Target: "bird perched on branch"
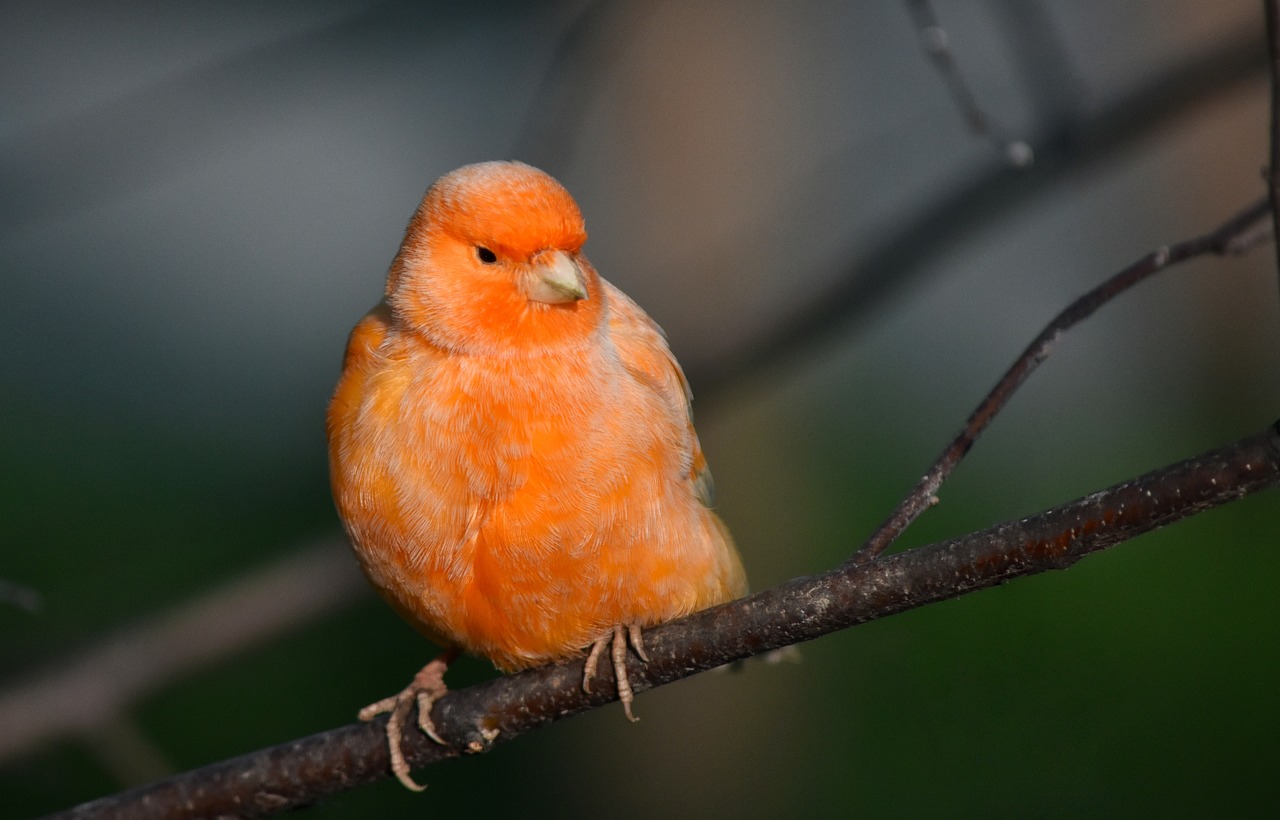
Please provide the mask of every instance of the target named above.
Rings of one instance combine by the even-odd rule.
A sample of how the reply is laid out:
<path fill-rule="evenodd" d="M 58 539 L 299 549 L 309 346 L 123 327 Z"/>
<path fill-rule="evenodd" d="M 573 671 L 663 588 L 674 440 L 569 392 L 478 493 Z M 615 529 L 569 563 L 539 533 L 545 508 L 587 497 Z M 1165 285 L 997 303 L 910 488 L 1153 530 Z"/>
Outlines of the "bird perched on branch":
<path fill-rule="evenodd" d="M 385 298 L 353 329 L 327 421 L 332 484 L 336 505 L 366 576 L 398 612 L 443 650 L 402 692 L 361 710 L 361 720 L 389 711 L 388 734 L 393 770 L 404 785 L 416 789 L 400 747 L 403 727 L 415 702 L 422 730 L 440 743 L 431 720 L 431 703 L 446 691 L 442 674 L 460 651 L 482 656 L 507 672 L 589 653 L 583 684 L 588 688 L 602 652 L 609 647 L 620 699 L 634 721 L 625 662 L 628 646 L 645 659 L 640 629 L 740 596 L 747 589 L 744 571 L 726 527 L 711 510 L 711 478 L 691 421 L 689 387 L 659 328 L 636 303 L 598 275 L 581 251 L 586 238 L 582 215 L 570 194 L 553 177 L 519 162 L 489 162 L 462 167 L 433 183 L 410 222 L 387 279 Z"/>

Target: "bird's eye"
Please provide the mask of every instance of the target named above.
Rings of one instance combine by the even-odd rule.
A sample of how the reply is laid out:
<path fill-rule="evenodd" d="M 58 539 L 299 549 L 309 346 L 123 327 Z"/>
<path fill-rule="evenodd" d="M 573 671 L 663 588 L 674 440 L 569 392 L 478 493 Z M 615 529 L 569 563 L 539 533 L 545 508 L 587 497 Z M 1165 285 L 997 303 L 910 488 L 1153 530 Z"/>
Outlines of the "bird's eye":
<path fill-rule="evenodd" d="M 497 256 L 491 249 L 481 246 L 477 246 L 477 255 L 480 261 L 485 264 L 494 264 L 497 260 Z"/>

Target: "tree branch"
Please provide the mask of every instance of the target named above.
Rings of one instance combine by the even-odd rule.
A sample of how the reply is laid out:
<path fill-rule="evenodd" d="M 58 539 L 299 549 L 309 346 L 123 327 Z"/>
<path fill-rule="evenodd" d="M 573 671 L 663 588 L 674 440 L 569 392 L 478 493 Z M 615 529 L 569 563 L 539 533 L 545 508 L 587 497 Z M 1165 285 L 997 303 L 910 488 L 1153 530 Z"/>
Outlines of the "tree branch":
<path fill-rule="evenodd" d="M 1034 573 L 1069 566 L 1086 555 L 1187 516 L 1280 483 L 1280 429 L 1280 424 L 1249 438 L 1020 521 L 1003 524 L 980 533 L 886 557 L 852 563 L 822 575 L 798 579 L 771 590 L 655 628 L 645 634 L 652 662 L 631 668 L 632 684 L 640 691 L 739 659 Z M 324 796 L 389 776 L 382 720 L 345 727 L 213 765 L 76 808 L 57 816 L 76 817 L 163 817 L 224 815 L 259 816 L 312 803 Z M 609 669 L 592 694 L 581 692 L 581 660 L 501 678 L 450 694 L 436 706 L 436 725 L 455 746 L 442 748 L 414 732 L 405 744 L 409 760 L 418 766 L 459 755 L 460 750 L 480 751 L 555 721 L 614 700 Z M 1170 260 L 1149 258 L 1137 264 L 1153 267 L 1120 290 L 1163 267 Z M 1082 316 L 1068 318 L 1062 330 L 1097 309 L 1095 304 Z M 1026 377 L 1017 377 L 1009 393 Z"/>
<path fill-rule="evenodd" d="M 1261 433 L 1030 517 L 1005 523 L 974 534 L 805 578 L 646 631 L 650 663 L 629 665 L 632 686 L 643 691 L 736 660 L 921 606 L 994 586 L 1014 578 L 1070 566 L 1085 556 L 1164 525 L 1280 483 L 1280 426 L 1279 422 Z M 201 768 L 146 786 L 85 804 L 53 817 L 79 819 L 116 817 L 149 818 L 233 816 L 258 817 L 313 803 L 325 796 L 389 777 L 384 719 L 347 726 Z M 406 755 L 415 768 L 459 755 L 461 750 L 478 751 L 616 699 L 610 670 L 602 667 L 600 684 L 587 694 L 581 689 L 582 659 L 498 678 L 445 696 L 432 712 L 438 730 L 455 745 L 443 748 L 415 731 L 405 738 Z"/>
<path fill-rule="evenodd" d="M 1257 225 L 1271 210 L 1270 200 L 1264 197 L 1207 234 L 1155 250 L 1111 277 L 1075 301 L 1057 315 L 1026 348 L 969 418 L 960 432 L 885 522 L 848 560 L 859 563 L 875 559 L 915 520 L 937 501 L 936 492 L 990 423 L 1029 376 L 1050 354 L 1053 345 L 1062 334 L 1091 315 L 1108 302 L 1134 286 L 1173 265 L 1206 254 L 1226 255 L 1247 250 L 1258 238 Z"/>
<path fill-rule="evenodd" d="M 877 618 L 991 586 L 1017 576 L 1069 566 L 1083 556 L 1197 512 L 1280 483 L 1280 433 L 1275 427 L 1244 441 L 1124 483 L 1041 514 L 947 542 L 877 559 L 877 555 L 927 506 L 938 486 L 1016 389 L 1047 355 L 1050 345 L 1063 331 L 1088 317 L 1108 300 L 1170 265 L 1202 254 L 1240 251 L 1260 238 L 1257 226 L 1270 208 L 1265 198 L 1207 234 L 1152 253 L 1112 277 L 1061 312 L 1029 346 L 894 515 L 850 561 L 825 575 L 806 578 L 648 630 L 646 640 L 651 660 L 630 673 L 637 691 L 661 685 L 732 661 L 810 639 Z M 103 817 L 125 809 L 137 817 L 206 816 L 230 813 L 255 817 L 311 803 L 322 797 L 388 776 L 383 718 L 368 724 L 356 724 L 226 761 L 70 810 L 65 817 Z M 433 711 L 434 724 L 453 745 L 441 747 L 417 732 L 405 739 L 405 752 L 412 766 L 421 766 L 468 751 L 479 752 L 541 726 L 614 700 L 610 669 L 591 694 L 581 691 L 582 660 L 503 677 L 444 697 Z"/>
<path fill-rule="evenodd" d="M 1253 33 L 1233 35 L 1211 50 L 1156 74 L 1137 88 L 1078 121 L 1052 117 L 1049 126 L 1034 142 L 1040 159 L 1034 169 L 1013 175 L 1005 165 L 984 170 L 972 184 L 926 208 L 900 231 L 849 263 L 846 280 L 782 327 L 747 344 L 745 351 L 688 372 L 698 390 L 700 415 L 781 358 L 811 346 L 868 310 L 891 289 L 903 288 L 931 257 L 947 246 L 957 232 L 970 231 L 1004 214 L 1062 176 L 1131 145 L 1168 120 L 1266 69 Z M 8 734 L 0 738 L 0 760 L 29 748 L 35 743 L 66 731 L 89 731 L 94 724 L 78 719 L 69 722 L 61 712 L 34 711 L 28 707 L 45 685 L 95 692 L 96 716 L 104 720 L 129 706 L 136 697 L 159 688 L 174 677 L 174 670 L 164 662 L 172 653 L 151 654 L 148 662 L 130 673 L 136 684 L 128 689 L 78 684 L 73 675 L 97 667 L 91 660 L 105 650 L 97 646 L 59 663 L 58 669 L 32 689 L 21 683 L 0 692 L 0 725 L 11 726 L 5 715 L 22 714 L 24 744 Z M 594 4 L 570 26 L 538 94 L 556 96 L 563 76 L 595 58 L 582 55 L 584 31 L 612 30 L 609 3 Z M 214 636 L 225 628 L 211 602 L 221 598 L 223 590 L 215 590 L 176 611 L 158 615 L 153 621 L 110 639 L 111 643 L 140 639 L 157 625 L 172 619 L 191 621 L 195 635 Z M 323 584 L 305 597 L 270 598 L 271 612 L 293 604 L 300 610 L 295 618 L 263 619 L 258 634 L 260 640 L 310 616 L 313 606 L 340 607 L 352 595 Z M 301 558 L 304 575 L 348 556 L 345 545 L 316 550 Z M 518 142 L 536 153 L 546 145 L 545 128 L 531 121 Z M 221 640 L 202 657 L 209 664 L 247 644 Z M 572 105 L 542 97 L 535 108 L 573 119 Z M 242 583 L 257 584 L 259 573 L 273 573 L 268 569 L 247 573 Z"/>
<path fill-rule="evenodd" d="M 1027 204 L 1037 194 L 1104 161 L 1194 108 L 1260 75 L 1268 65 L 1264 48 L 1255 28 L 1226 37 L 1202 53 L 1184 59 L 1152 75 L 1127 92 L 1118 94 L 1082 119 L 1044 124 L 1028 139 L 1036 159 L 1031 168 L 1013 169 L 1006 163 L 994 163 L 978 169 L 952 191 L 928 203 L 902 221 L 902 227 L 853 254 L 832 287 L 724 357 L 709 365 L 685 367 L 691 383 L 696 387 L 701 413 L 728 397 L 731 389 L 818 348 L 861 316 L 866 315 L 889 294 L 904 289 L 935 259 L 960 238 Z"/>

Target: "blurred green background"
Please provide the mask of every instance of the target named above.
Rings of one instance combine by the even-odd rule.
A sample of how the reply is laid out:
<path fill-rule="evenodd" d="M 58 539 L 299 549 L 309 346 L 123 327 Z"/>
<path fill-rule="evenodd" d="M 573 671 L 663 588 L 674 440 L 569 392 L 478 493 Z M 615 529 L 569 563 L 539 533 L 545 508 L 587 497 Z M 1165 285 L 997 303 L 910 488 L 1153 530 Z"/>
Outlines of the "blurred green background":
<path fill-rule="evenodd" d="M 466 162 L 512 156 L 546 168 L 578 197 L 590 228 L 589 258 L 663 325 L 690 375 L 721 502 L 757 589 L 837 564 L 883 519 L 1024 344 L 1069 300 L 1152 248 L 1208 230 L 1261 194 L 1268 115 L 1260 3 L 1182 0 L 936 2 L 961 68 L 1002 138 L 1030 137 L 1039 162 L 1021 173 L 1004 166 L 999 145 L 968 132 L 901 3 L 601 3 L 375 4 L 337 1 L 200 5 L 9 3 L 0 6 L 0 425 L 0 578 L 40 594 L 38 609 L 0 603 L 0 737 L 32 722 L 89 708 L 111 687 L 91 686 L 54 702 L 13 699 L 85 654 L 294 558 L 339 555 L 340 530 L 328 496 L 322 420 L 347 330 L 376 299 L 407 218 L 434 177 Z M 711 817 L 851 816 L 1271 816 L 1280 754 L 1279 502 L 1274 491 L 1221 508 L 1057 572 L 867 625 L 805 646 L 801 663 L 696 678 L 639 696 L 637 726 L 607 707 L 473 758 L 422 771 L 423 796 L 388 782 L 337 797 L 310 811 L 326 817 L 685 815 Z M 1272 248 L 1238 259 L 1196 261 L 1141 287 L 1068 336 L 978 446 L 904 543 L 920 544 L 1027 514 L 1256 431 L 1280 416 L 1280 303 Z M 351 560 L 292 591 L 315 607 L 295 624 L 153 679 L 164 652 L 144 652 L 136 696 L 97 713 L 102 720 L 0 748 L 0 816 L 29 817 L 118 790 L 129 780 L 201 765 L 352 721 L 358 707 L 398 689 L 434 651 L 364 587 Z M 735 358 L 852 277 L 881 283 L 815 343 L 743 375 Z M 449 673 L 455 689 L 494 673 L 471 658 Z M 217 621 L 191 643 L 218 643 Z M 1100 120 L 1119 134 L 1090 141 Z"/>

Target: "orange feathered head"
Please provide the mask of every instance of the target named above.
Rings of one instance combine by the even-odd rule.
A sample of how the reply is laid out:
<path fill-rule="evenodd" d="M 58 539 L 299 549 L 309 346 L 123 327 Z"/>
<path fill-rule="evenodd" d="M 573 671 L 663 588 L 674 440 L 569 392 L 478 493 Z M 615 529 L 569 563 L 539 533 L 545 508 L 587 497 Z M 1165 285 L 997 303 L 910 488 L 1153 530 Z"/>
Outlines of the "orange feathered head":
<path fill-rule="evenodd" d="M 396 319 L 444 348 L 470 353 L 511 354 L 586 340 L 601 324 L 603 314 L 598 276 L 580 251 L 587 237 L 582 216 L 571 195 L 550 175 L 520 162 L 487 162 L 462 167 L 440 178 L 430 187 L 406 230 L 406 236 L 388 275 L 387 298 Z"/>

